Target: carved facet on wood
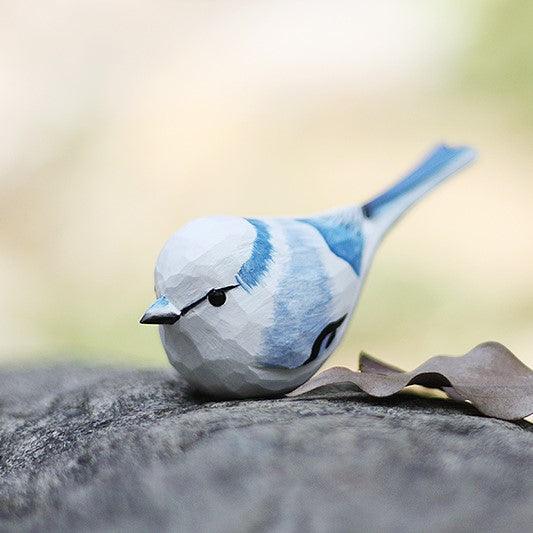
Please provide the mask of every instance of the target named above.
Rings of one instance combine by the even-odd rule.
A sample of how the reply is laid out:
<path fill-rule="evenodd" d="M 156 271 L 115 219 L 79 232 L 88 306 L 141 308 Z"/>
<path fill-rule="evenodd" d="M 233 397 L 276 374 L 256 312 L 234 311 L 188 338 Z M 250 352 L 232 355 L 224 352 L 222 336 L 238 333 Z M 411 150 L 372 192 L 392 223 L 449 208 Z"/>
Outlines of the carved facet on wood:
<path fill-rule="evenodd" d="M 287 393 L 308 380 L 336 349 L 345 332 L 358 300 L 361 288 L 377 247 L 387 231 L 406 210 L 435 186 L 474 160 L 475 154 L 469 147 L 454 148 L 443 145 L 434 149 L 421 164 L 395 185 L 362 206 L 351 206 L 313 217 L 297 218 L 246 218 L 230 216 L 214 216 L 194 220 L 176 232 L 165 244 L 157 260 L 155 271 L 156 300 L 141 319 L 141 323 L 158 324 L 163 345 L 171 363 L 195 389 L 214 397 L 262 397 Z"/>

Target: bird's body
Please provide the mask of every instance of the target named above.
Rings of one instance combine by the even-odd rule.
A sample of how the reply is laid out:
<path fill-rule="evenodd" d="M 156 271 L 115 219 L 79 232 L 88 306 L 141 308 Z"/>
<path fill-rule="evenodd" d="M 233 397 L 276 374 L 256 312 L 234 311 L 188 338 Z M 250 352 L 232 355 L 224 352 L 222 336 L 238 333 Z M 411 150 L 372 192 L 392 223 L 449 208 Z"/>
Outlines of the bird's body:
<path fill-rule="evenodd" d="M 155 276 L 157 299 L 140 321 L 160 324 L 161 339 L 170 361 L 194 388 L 215 397 L 259 397 L 286 393 L 309 379 L 333 352 L 344 334 L 359 297 L 361 287 L 376 249 L 385 233 L 407 208 L 437 184 L 472 160 L 473 152 L 469 149 L 440 146 L 424 162 L 396 185 L 363 206 L 348 207 L 310 218 L 269 218 L 211 217 L 194 220 L 175 233 L 165 245 L 157 261 Z"/>

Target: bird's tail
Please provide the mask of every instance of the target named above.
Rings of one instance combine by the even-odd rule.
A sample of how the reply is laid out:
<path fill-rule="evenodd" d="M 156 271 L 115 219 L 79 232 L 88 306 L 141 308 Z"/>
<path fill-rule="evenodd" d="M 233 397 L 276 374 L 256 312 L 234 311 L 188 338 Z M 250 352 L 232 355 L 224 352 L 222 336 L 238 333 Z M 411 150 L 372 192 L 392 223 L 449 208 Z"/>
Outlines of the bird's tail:
<path fill-rule="evenodd" d="M 414 204 L 440 183 L 472 162 L 476 156 L 475 151 L 468 147 L 452 147 L 445 145 L 440 145 L 430 152 L 426 158 L 413 170 L 397 183 L 367 203 L 362 206 L 363 213 L 367 220 L 374 223 L 380 237 Z"/>

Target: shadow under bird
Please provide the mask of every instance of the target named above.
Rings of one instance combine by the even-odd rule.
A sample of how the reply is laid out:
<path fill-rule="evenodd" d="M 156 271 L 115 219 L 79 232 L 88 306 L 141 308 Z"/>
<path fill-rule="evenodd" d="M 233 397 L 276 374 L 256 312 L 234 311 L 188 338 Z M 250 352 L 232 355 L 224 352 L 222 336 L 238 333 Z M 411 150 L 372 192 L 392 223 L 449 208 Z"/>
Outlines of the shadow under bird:
<path fill-rule="evenodd" d="M 308 380 L 335 350 L 346 330 L 377 247 L 386 233 L 411 206 L 437 185 L 473 161 L 476 153 L 470 148 L 441 145 L 437 147 L 413 170 L 397 183 L 362 206 L 350 206 L 312 217 L 298 218 L 246 218 L 231 216 L 214 216 L 193 220 L 175 233 L 165 244 L 157 260 L 155 271 L 156 300 L 139 320 L 143 324 L 158 324 L 163 345 L 171 363 L 196 390 L 213 397 L 226 398 L 268 397 L 287 393 Z"/>

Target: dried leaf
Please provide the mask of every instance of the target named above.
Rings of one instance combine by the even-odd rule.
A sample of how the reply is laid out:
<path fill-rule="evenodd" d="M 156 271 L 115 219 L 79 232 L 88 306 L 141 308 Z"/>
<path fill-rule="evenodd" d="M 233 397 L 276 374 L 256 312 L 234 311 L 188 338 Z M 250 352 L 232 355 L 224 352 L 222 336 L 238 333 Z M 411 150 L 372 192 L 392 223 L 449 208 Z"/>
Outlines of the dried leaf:
<path fill-rule="evenodd" d="M 504 346 L 495 342 L 487 342 L 479 345 L 463 356 L 437 356 L 430 359 L 411 372 L 404 372 L 397 368 L 365 355 L 360 362 L 361 373 L 342 367 L 331 368 L 314 377 L 289 394 L 289 396 L 297 396 L 327 385 L 346 383 L 351 383 L 372 396 L 383 397 L 395 394 L 408 385 L 421 385 L 426 387 L 445 389 L 447 393 L 469 400 L 480 411 L 486 415 L 507 420 L 521 419 L 533 414 L 533 372 L 517 358 Z"/>
<path fill-rule="evenodd" d="M 359 370 L 362 372 L 371 372 L 384 374 L 405 373 L 405 371 L 399 368 L 379 360 L 363 352 L 360 354 L 359 365 Z M 448 397 L 456 401 L 463 401 L 465 400 L 452 386 L 444 386 L 440 387 L 435 387 L 446 393 Z"/>

